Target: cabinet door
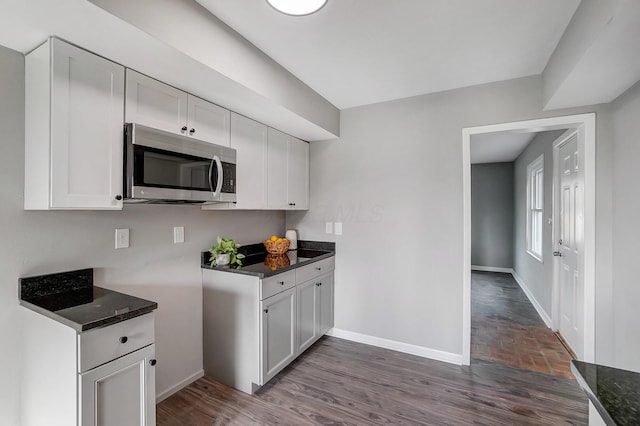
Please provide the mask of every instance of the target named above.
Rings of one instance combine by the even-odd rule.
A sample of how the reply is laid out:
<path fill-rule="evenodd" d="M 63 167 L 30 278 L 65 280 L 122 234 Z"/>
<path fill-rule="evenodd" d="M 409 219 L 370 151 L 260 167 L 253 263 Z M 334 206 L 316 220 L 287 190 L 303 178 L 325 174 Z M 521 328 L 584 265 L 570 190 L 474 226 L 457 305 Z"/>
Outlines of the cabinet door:
<path fill-rule="evenodd" d="M 298 329 L 298 354 L 304 351 L 316 341 L 318 337 L 318 306 L 317 296 L 319 292 L 316 288 L 318 283 L 314 280 L 311 280 L 297 286 L 297 307 Z"/>
<path fill-rule="evenodd" d="M 266 383 L 294 359 L 296 355 L 296 289 L 292 288 L 260 302 L 261 312 L 261 385 Z"/>
<path fill-rule="evenodd" d="M 334 291 L 333 274 L 323 275 L 317 284 L 316 288 L 318 292 L 317 296 L 318 304 L 318 327 L 317 334 L 318 338 L 322 336 L 330 330 L 334 325 Z"/>
<path fill-rule="evenodd" d="M 150 364 L 155 364 L 155 345 L 151 345 L 79 375 L 79 393 L 81 400 L 79 404 L 79 418 L 81 426 L 150 426 L 155 425 L 155 367 Z"/>
<path fill-rule="evenodd" d="M 188 134 L 198 139 L 224 146 L 230 146 L 230 111 L 212 103 L 192 95 L 188 95 L 188 107 L 187 120 Z"/>
<path fill-rule="evenodd" d="M 231 147 L 237 150 L 237 166 L 236 170 L 237 188 L 237 208 L 252 209 L 267 209 L 267 153 L 268 133 L 267 126 L 234 113 L 231 117 Z"/>
<path fill-rule="evenodd" d="M 269 209 L 288 209 L 287 198 L 287 153 L 289 136 L 275 129 L 268 128 L 268 159 L 267 163 L 268 171 L 268 192 L 267 197 Z"/>
<path fill-rule="evenodd" d="M 124 67 L 56 39 L 52 39 L 51 110 L 50 138 L 51 148 L 51 192 L 50 207 L 56 209 L 122 209 L 122 202 L 115 197 L 122 194 L 123 184 L 122 170 L 123 152 L 124 94 Z"/>
<path fill-rule="evenodd" d="M 309 144 L 301 140 L 289 136 L 287 147 L 287 207 L 290 209 L 304 210 L 309 208 Z"/>
<path fill-rule="evenodd" d="M 136 123 L 178 134 L 187 135 L 187 93 L 129 69 L 126 69 L 126 93 L 125 122 L 130 123 Z"/>

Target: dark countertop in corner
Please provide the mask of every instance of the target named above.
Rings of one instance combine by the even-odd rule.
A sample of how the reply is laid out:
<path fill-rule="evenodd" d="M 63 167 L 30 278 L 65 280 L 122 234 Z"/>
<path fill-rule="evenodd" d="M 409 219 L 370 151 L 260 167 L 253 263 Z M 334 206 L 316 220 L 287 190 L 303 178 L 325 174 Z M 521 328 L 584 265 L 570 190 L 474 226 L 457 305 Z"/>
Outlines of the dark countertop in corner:
<path fill-rule="evenodd" d="M 611 426 L 620 425 L 640 425 L 640 373 L 594 364 L 573 360 L 571 369 L 581 387 L 586 393 L 589 399 L 593 404 L 606 424 Z"/>
<path fill-rule="evenodd" d="M 238 251 L 246 256 L 241 267 L 231 267 L 227 266 L 217 267 L 210 266 L 210 253 L 207 251 L 201 253 L 201 267 L 205 269 L 256 276 L 260 278 L 268 277 L 331 257 L 335 255 L 335 243 L 331 242 L 322 242 L 298 240 L 297 243 L 298 249 L 289 251 L 279 258 L 275 258 L 267 253 L 263 244 L 259 243 L 241 246 Z"/>
<path fill-rule="evenodd" d="M 113 324 L 151 312 L 157 308 L 157 303 L 115 291 L 93 285 L 93 268 L 31 277 L 19 278 L 19 305 L 39 313 L 81 332 L 95 328 Z"/>

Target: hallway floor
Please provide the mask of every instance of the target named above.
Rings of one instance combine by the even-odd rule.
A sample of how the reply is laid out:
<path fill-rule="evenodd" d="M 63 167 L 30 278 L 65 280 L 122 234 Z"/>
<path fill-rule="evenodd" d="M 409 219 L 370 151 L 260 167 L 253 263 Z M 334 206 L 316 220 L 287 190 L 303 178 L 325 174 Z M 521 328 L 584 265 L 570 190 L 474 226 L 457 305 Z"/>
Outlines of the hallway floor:
<path fill-rule="evenodd" d="M 546 326 L 525 294 L 510 274 L 472 271 L 472 319 L 471 354 L 472 360 L 489 361 L 532 371 L 573 379 L 570 369 L 570 355 L 554 333 Z"/>

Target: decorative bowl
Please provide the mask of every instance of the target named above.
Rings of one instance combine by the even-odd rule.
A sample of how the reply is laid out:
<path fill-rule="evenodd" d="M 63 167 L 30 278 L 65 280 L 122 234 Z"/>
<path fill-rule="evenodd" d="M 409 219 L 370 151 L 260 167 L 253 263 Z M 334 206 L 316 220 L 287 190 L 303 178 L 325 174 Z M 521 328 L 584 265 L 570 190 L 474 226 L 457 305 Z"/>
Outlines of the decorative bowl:
<path fill-rule="evenodd" d="M 290 261 L 289 257 L 285 254 L 268 254 L 264 260 L 264 264 L 268 267 L 273 270 L 288 266 L 290 265 Z"/>
<path fill-rule="evenodd" d="M 281 241 L 276 241 L 266 240 L 263 242 L 268 253 L 271 254 L 285 254 L 288 249 L 290 245 L 290 241 L 286 239 L 282 239 Z"/>

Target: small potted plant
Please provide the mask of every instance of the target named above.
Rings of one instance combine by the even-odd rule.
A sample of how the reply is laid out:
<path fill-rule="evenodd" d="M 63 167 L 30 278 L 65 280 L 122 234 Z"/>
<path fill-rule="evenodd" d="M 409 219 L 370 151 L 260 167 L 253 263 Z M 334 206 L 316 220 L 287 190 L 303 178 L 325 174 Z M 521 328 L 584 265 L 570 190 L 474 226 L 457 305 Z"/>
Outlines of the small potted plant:
<path fill-rule="evenodd" d="M 242 261 L 245 257 L 243 253 L 238 253 L 238 246 L 233 239 L 218 237 L 217 240 L 217 244 L 209 249 L 211 256 L 211 266 L 224 266 L 228 265 L 235 266 L 242 266 Z"/>

